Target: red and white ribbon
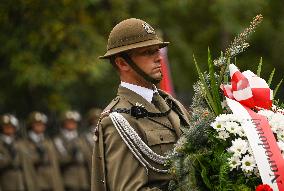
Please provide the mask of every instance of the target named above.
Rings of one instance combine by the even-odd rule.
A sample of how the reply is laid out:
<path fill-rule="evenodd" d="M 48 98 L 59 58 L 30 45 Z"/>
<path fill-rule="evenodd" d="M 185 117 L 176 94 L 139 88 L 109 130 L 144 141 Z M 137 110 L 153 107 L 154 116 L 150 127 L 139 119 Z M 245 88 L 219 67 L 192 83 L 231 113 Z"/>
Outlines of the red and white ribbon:
<path fill-rule="evenodd" d="M 250 71 L 248 71 L 241 73 L 235 65 L 232 64 L 229 66 L 231 78 L 231 85 L 223 85 L 221 86 L 227 99 L 227 103 L 233 112 L 242 118 L 247 119 L 247 122 L 243 124 L 245 132 L 253 152 L 260 174 L 263 183 L 271 186 L 274 191 L 284 191 L 284 160 L 281 154 L 281 152 L 278 146 L 273 133 L 266 118 L 254 112 L 251 108 L 262 108 L 269 109 L 272 105 L 272 92 L 265 81 Z"/>
<path fill-rule="evenodd" d="M 229 67 L 231 79 L 231 85 L 221 85 L 221 88 L 224 92 L 225 96 L 226 96 L 231 99 L 233 99 L 246 106 L 250 108 L 258 107 L 262 108 L 267 109 L 271 108 L 272 104 L 273 96 L 273 91 L 270 89 L 265 80 L 259 77 L 252 72 L 250 71 L 246 71 L 242 73 L 241 73 L 235 65 L 231 64 L 230 63 Z"/>

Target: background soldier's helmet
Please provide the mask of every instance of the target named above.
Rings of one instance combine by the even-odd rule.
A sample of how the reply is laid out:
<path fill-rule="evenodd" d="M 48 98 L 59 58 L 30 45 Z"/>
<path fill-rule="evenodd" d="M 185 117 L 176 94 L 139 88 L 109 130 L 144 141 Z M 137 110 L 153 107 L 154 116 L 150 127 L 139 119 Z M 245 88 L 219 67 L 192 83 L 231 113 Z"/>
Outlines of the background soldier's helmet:
<path fill-rule="evenodd" d="M 142 20 L 133 18 L 131 18 L 123 21 L 116 25 L 112 30 L 108 38 L 107 51 L 104 56 L 100 56 L 99 58 L 108 58 L 113 55 L 129 50 L 137 48 L 149 46 L 154 45 L 159 45 L 161 48 L 166 46 L 170 43 L 168 42 L 163 42 L 158 36 L 155 31 L 149 24 Z"/>
<path fill-rule="evenodd" d="M 65 112 L 64 112 L 61 117 L 61 122 L 63 122 L 67 120 L 74 120 L 76 122 L 80 122 L 81 118 L 81 114 L 80 116 L 79 112 L 73 110 L 69 110 Z"/>
<path fill-rule="evenodd" d="M 0 124 L 1 128 L 1 130 L 3 125 L 7 125 L 9 124 L 15 127 L 17 131 L 19 128 L 19 124 L 18 120 L 14 115 L 10 114 L 5 114 L 1 116 Z"/>
<path fill-rule="evenodd" d="M 96 123 L 100 117 L 101 113 L 102 113 L 102 109 L 98 108 L 94 108 L 90 110 L 87 115 L 87 119 L 88 125 L 95 125 L 92 123 Z"/>
<path fill-rule="evenodd" d="M 28 128 L 30 128 L 32 124 L 33 123 L 38 122 L 42 122 L 40 123 L 46 124 L 48 120 L 47 116 L 44 114 L 40 112 L 37 111 L 33 111 L 35 112 L 30 113 L 28 118 L 27 123 Z"/>

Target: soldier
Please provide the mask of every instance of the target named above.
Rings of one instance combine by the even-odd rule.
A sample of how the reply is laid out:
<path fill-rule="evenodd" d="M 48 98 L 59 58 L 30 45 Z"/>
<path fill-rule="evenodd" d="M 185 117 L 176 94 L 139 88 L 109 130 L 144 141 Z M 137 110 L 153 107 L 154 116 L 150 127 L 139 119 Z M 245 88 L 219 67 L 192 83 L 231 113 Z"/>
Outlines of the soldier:
<path fill-rule="evenodd" d="M 93 108 L 88 112 L 87 119 L 87 127 L 88 125 L 87 132 L 85 134 L 86 139 L 91 150 L 93 149 L 94 142 L 93 137 L 92 131 L 94 131 L 98 123 L 100 116 L 102 112 L 102 109 L 98 108 Z"/>
<path fill-rule="evenodd" d="M 61 119 L 61 129 L 59 135 L 54 138 L 54 142 L 56 147 L 59 159 L 62 177 L 63 177 L 64 186 L 66 191 L 85 191 L 90 190 L 89 172 L 88 161 L 88 149 L 83 138 L 79 136 L 78 131 L 78 124 L 81 118 L 80 114 L 76 111 L 66 111 L 63 115 Z"/>
<path fill-rule="evenodd" d="M 38 191 L 62 191 L 64 190 L 57 159 L 56 155 L 56 151 L 54 147 L 53 143 L 45 134 L 46 127 L 47 121 L 47 116 L 40 112 L 35 111 L 30 114 L 27 121 L 28 137 L 25 141 L 25 145 L 29 152 L 29 156 L 31 160 L 33 167 L 33 182 Z"/>
<path fill-rule="evenodd" d="M 189 115 L 183 106 L 175 99 L 170 95 L 156 88 L 155 84 L 159 83 L 162 78 L 161 67 L 161 55 L 159 49 L 168 45 L 168 42 L 164 42 L 159 39 L 154 29 L 147 23 L 138 19 L 132 18 L 123 21 L 116 25 L 112 30 L 109 36 L 106 55 L 99 57 L 105 59 L 109 59 L 112 65 L 117 69 L 121 81 L 117 95 L 105 109 L 103 113 L 95 134 L 95 143 L 93 155 L 92 182 L 92 191 L 154 191 L 167 190 L 169 181 L 172 177 L 168 174 L 168 170 L 164 165 L 167 158 L 164 154 L 171 149 L 181 135 L 181 126 L 187 126 L 189 122 Z"/>
<path fill-rule="evenodd" d="M 26 159 L 25 150 L 21 143 L 22 143 L 16 136 L 16 132 L 19 128 L 18 120 L 14 115 L 8 114 L 4 114 L 1 118 L 1 126 L 0 131 L 1 129 L 0 140 L 0 186 L 1 190 L 6 191 L 22 191 L 27 190 L 28 185 L 26 180 L 27 177 L 24 171 L 27 166 L 25 165 L 27 161 Z"/>

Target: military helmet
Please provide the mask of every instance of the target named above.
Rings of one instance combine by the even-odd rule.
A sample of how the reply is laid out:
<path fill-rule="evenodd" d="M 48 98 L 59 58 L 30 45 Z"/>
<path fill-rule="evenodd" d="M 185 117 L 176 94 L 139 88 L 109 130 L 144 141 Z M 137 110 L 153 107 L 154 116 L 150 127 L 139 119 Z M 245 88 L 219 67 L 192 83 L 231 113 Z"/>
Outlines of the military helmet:
<path fill-rule="evenodd" d="M 107 51 L 104 56 L 100 56 L 99 58 L 105 59 L 110 57 L 111 56 L 128 50 L 154 45 L 159 45 L 161 48 L 166 46 L 170 43 L 168 42 L 163 42 L 158 36 L 155 31 L 149 24 L 142 20 L 134 18 L 130 18 L 122 21 L 113 28 L 108 38 Z"/>
<path fill-rule="evenodd" d="M 62 115 L 61 118 L 61 122 L 64 122 L 66 120 L 74 120 L 75 122 L 79 122 L 81 119 L 81 114 L 80 116 L 79 112 L 72 110 L 67 110 L 69 111 L 65 111 Z"/>
<path fill-rule="evenodd" d="M 3 114 L 5 115 L 1 116 L 1 120 L 0 122 L 1 128 L 2 130 L 2 126 L 5 125 L 10 125 L 14 126 L 18 131 L 19 127 L 19 123 L 18 120 L 14 115 L 10 114 Z"/>
<path fill-rule="evenodd" d="M 30 113 L 27 120 L 27 125 L 29 128 L 32 124 L 33 123 L 38 122 L 42 122 L 40 123 L 46 124 L 48 120 L 47 116 L 43 113 L 37 111 L 33 111 L 35 112 Z"/>

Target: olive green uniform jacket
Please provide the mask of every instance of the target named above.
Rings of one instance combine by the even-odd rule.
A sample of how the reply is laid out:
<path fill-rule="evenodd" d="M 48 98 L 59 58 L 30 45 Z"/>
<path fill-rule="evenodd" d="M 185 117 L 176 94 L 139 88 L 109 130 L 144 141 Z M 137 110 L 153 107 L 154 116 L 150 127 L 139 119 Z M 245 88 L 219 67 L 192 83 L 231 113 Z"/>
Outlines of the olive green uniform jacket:
<path fill-rule="evenodd" d="M 146 170 L 142 165 L 135 157 L 121 138 L 113 124 L 109 116 L 104 116 L 98 127 L 96 135 L 97 140 L 95 144 L 93 153 L 92 182 L 92 191 L 152 191 L 167 190 L 168 184 L 171 177 L 169 174 L 159 173 L 149 169 L 148 174 Z M 184 107 L 176 100 L 172 96 L 160 90 L 159 93 L 164 99 L 173 101 L 174 108 L 168 116 L 156 118 L 141 118 L 137 119 L 127 114 L 122 114 L 142 139 L 152 150 L 158 154 L 163 155 L 172 148 L 177 141 L 181 134 L 180 125 L 188 125 L 189 115 Z M 120 86 L 118 90 L 118 95 L 108 106 L 105 110 L 121 108 L 130 108 L 138 103 L 143 105 L 149 112 L 159 113 L 160 112 L 154 105 L 150 103 L 141 96 L 130 90 Z M 163 165 L 158 165 L 151 161 L 150 162 L 153 166 L 160 169 L 164 169 Z"/>
<path fill-rule="evenodd" d="M 69 189 L 80 190 L 90 190 L 90 174 L 89 169 L 90 161 L 90 155 L 88 151 L 88 148 L 84 139 L 84 138 L 79 136 L 73 140 L 69 141 L 61 134 L 54 138 L 54 141 L 57 152 L 61 173 L 63 179 L 64 187 Z"/>
<path fill-rule="evenodd" d="M 27 149 L 24 144 L 22 140 L 16 140 L 9 146 L 0 139 L 0 190 L 7 191 L 13 190 L 22 191 L 26 190 L 29 191 L 38 191 L 34 186 L 32 176 L 33 171 Z"/>
<path fill-rule="evenodd" d="M 25 147 L 28 149 L 30 161 L 32 162 L 33 171 L 32 176 L 33 182 L 38 191 L 43 190 L 64 191 L 62 179 L 60 173 L 57 156 L 56 155 L 56 151 L 53 144 L 51 140 L 47 138 L 45 138 L 42 142 L 38 143 L 36 143 L 30 139 L 26 139 L 24 143 L 25 143 Z"/>

